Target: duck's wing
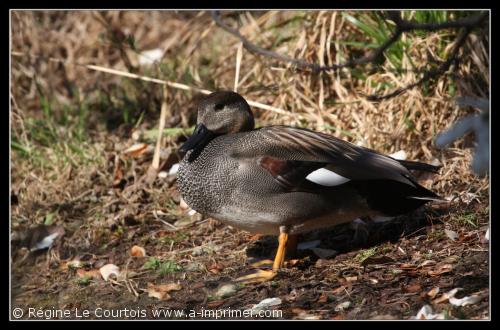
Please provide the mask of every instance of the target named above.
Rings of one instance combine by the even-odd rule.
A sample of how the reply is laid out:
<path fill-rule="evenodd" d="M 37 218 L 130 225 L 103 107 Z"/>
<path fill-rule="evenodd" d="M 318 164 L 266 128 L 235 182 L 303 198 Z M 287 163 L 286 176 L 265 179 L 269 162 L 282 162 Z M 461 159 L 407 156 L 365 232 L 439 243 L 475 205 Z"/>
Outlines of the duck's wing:
<path fill-rule="evenodd" d="M 352 144 L 329 135 L 304 129 L 285 126 L 271 126 L 245 133 L 230 149 L 230 154 L 240 159 L 245 158 L 254 159 L 275 178 L 278 183 L 285 188 L 292 189 L 310 182 L 324 186 L 334 186 L 350 180 L 385 180 L 396 181 L 414 187 L 418 185 L 409 170 L 395 159 L 381 154 L 369 149 Z"/>

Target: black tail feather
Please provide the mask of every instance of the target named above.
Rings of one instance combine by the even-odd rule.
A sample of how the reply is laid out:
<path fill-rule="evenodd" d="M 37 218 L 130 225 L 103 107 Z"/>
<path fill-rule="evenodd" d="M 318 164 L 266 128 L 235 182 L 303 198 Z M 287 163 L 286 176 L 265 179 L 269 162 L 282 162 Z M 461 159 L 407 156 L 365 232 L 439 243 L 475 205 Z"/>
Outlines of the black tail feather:
<path fill-rule="evenodd" d="M 409 170 L 417 170 L 435 173 L 438 173 L 439 169 L 443 166 L 437 166 L 419 162 L 413 161 L 401 160 L 397 160 L 397 161 Z"/>
<path fill-rule="evenodd" d="M 365 197 L 369 207 L 380 212 L 385 215 L 390 216 L 395 216 L 407 213 L 433 200 L 437 200 L 441 199 L 438 195 L 422 186 L 417 183 L 413 186 L 394 181 L 386 180 L 368 180 L 364 181 L 354 181 L 350 182 L 361 195 Z"/>

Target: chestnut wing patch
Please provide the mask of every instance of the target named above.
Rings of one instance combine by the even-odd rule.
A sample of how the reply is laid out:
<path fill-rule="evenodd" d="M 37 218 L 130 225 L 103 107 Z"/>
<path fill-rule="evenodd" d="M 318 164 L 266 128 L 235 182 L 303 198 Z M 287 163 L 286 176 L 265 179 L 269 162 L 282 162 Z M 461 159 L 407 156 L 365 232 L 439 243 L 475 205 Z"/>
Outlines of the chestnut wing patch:
<path fill-rule="evenodd" d="M 304 185 L 306 177 L 312 172 L 320 168 L 324 167 L 327 163 L 316 162 L 300 161 L 281 159 L 268 156 L 264 156 L 259 159 L 259 165 L 270 173 L 276 181 L 283 189 L 296 191 L 305 188 Z"/>

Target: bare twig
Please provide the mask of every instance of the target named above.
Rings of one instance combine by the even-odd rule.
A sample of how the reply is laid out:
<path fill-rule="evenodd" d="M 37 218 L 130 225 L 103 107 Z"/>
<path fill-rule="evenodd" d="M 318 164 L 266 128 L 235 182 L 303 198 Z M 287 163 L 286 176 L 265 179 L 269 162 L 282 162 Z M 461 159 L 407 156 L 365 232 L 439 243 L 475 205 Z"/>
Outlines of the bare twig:
<path fill-rule="evenodd" d="M 396 29 L 392 36 L 380 46 L 368 55 L 357 59 L 353 59 L 341 64 L 335 64 L 327 66 L 322 66 L 317 64 L 294 58 L 271 51 L 258 46 L 252 43 L 247 39 L 237 30 L 230 27 L 223 22 L 218 11 L 212 11 L 212 17 L 217 25 L 226 31 L 240 39 L 246 49 L 254 53 L 273 58 L 278 60 L 295 64 L 298 68 L 311 69 L 313 72 L 337 70 L 344 68 L 351 68 L 355 66 L 373 62 L 381 57 L 385 51 L 394 43 L 398 41 L 403 32 L 409 32 L 415 30 L 421 30 L 434 31 L 451 28 L 467 28 L 471 29 L 477 26 L 488 16 L 488 12 L 483 12 L 479 14 L 454 21 L 435 24 L 431 23 L 416 23 L 401 19 L 400 11 L 391 11 L 387 14 L 390 20 L 396 22 Z"/>
<path fill-rule="evenodd" d="M 400 11 L 389 11 L 387 14 L 388 18 L 396 24 L 395 30 L 391 37 L 380 46 L 365 56 L 355 59 L 348 60 L 344 63 L 325 66 L 297 59 L 268 50 L 255 45 L 239 33 L 239 31 L 228 26 L 222 22 L 219 11 L 212 11 L 212 19 L 223 29 L 240 39 L 244 47 L 251 52 L 293 64 L 302 69 L 310 69 L 314 72 L 337 70 L 376 62 L 383 58 L 384 52 L 393 44 L 398 41 L 403 33 L 417 30 L 434 31 L 453 28 L 464 28 L 458 36 L 447 60 L 441 64 L 438 68 L 424 72 L 423 76 L 417 81 L 405 87 L 396 90 L 386 95 L 370 95 L 366 98 L 371 101 L 378 101 L 391 98 L 415 87 L 430 79 L 436 78 L 448 70 L 451 65 L 458 61 L 458 52 L 472 29 L 478 26 L 488 17 L 489 13 L 485 11 L 478 14 L 453 21 L 440 23 L 416 23 L 402 19 Z"/>
<path fill-rule="evenodd" d="M 152 163 L 152 168 L 153 168 L 157 171 L 159 170 L 160 160 L 160 151 L 162 139 L 162 133 L 165 126 L 165 120 L 166 122 L 168 104 L 167 103 L 168 93 L 168 89 L 166 85 L 163 85 L 163 99 L 161 107 L 161 112 L 160 117 L 158 134 L 156 146 Z"/>
<path fill-rule="evenodd" d="M 314 71 L 320 71 L 321 67 L 316 64 L 309 63 L 303 60 L 295 59 L 289 56 L 283 55 L 277 53 L 263 48 L 256 45 L 252 43 L 242 35 L 241 35 L 239 31 L 228 26 L 221 21 L 220 15 L 218 11 L 212 11 L 212 17 L 216 24 L 223 29 L 238 38 L 246 49 L 251 52 L 282 61 L 289 62 L 296 65 L 297 67 L 302 68 L 312 69 Z"/>

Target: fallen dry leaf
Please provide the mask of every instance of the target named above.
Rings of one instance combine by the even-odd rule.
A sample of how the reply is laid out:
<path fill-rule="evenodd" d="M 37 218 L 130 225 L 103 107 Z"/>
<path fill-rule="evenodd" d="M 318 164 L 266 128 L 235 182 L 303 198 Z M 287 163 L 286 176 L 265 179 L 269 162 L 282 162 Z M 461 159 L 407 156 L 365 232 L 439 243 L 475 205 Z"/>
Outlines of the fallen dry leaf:
<path fill-rule="evenodd" d="M 180 284 L 176 283 L 170 283 L 166 284 L 162 284 L 157 286 L 161 289 L 160 290 L 168 292 L 173 291 L 178 291 L 182 289 L 182 287 Z"/>
<path fill-rule="evenodd" d="M 291 307 L 291 312 L 295 314 L 299 314 L 305 312 L 305 310 L 301 308 L 297 307 L 293 307 L 292 309 Z"/>
<path fill-rule="evenodd" d="M 224 300 L 214 300 L 216 301 L 212 301 L 208 303 L 207 302 L 207 307 L 212 308 L 210 309 L 216 308 L 220 306 L 224 303 Z"/>
<path fill-rule="evenodd" d="M 432 260 L 425 260 L 425 261 L 421 263 L 418 267 L 418 268 L 427 267 L 433 265 L 437 264 L 436 263 L 436 261 Z"/>
<path fill-rule="evenodd" d="M 148 150 L 148 147 L 149 145 L 145 143 L 137 143 L 126 149 L 123 153 L 125 155 L 129 157 L 138 157 L 140 156 Z"/>
<path fill-rule="evenodd" d="M 431 299 L 435 299 L 433 298 L 439 293 L 440 289 L 437 287 L 435 287 L 432 289 L 428 292 L 427 293 L 427 297 L 428 295 Z"/>
<path fill-rule="evenodd" d="M 358 277 L 356 276 L 346 276 L 348 277 L 344 277 L 347 282 L 354 282 L 358 280 Z"/>
<path fill-rule="evenodd" d="M 199 289 L 205 287 L 205 283 L 203 282 L 197 282 L 199 283 L 195 283 L 191 285 L 190 284 L 190 289 L 195 290 L 195 289 Z"/>
<path fill-rule="evenodd" d="M 405 286 L 404 289 L 405 292 L 410 293 L 420 292 L 422 289 L 422 287 L 418 284 L 413 284 L 411 285 Z"/>
<path fill-rule="evenodd" d="M 341 293 L 345 293 L 347 289 L 346 288 L 345 286 L 341 286 L 337 288 L 333 290 L 332 289 L 332 293 L 335 295 L 337 295 Z"/>
<path fill-rule="evenodd" d="M 101 274 L 100 270 L 96 269 L 92 269 L 87 271 L 83 269 L 78 269 L 77 272 L 78 277 L 82 278 L 86 277 L 91 278 L 97 280 L 101 279 Z"/>
<path fill-rule="evenodd" d="M 324 293 L 322 293 L 318 299 L 317 302 L 320 303 L 326 303 L 328 299 L 328 296 Z"/>
<path fill-rule="evenodd" d="M 120 273 L 119 267 L 113 264 L 107 264 L 103 266 L 99 269 L 99 270 L 104 280 L 107 281 L 111 275 L 115 275 L 118 279 L 118 277 Z"/>
<path fill-rule="evenodd" d="M 182 289 L 181 285 L 177 283 L 171 283 L 165 284 L 155 285 L 151 283 L 148 283 L 148 288 L 145 290 L 148 292 L 148 296 L 151 297 L 157 298 L 159 300 L 168 300 L 172 297 L 168 294 L 168 292 L 173 291 L 177 291 Z"/>
<path fill-rule="evenodd" d="M 455 295 L 460 289 L 461 288 L 455 288 L 445 293 L 438 298 L 432 301 L 432 304 L 439 304 L 447 301 Z"/>
<path fill-rule="evenodd" d="M 135 245 L 131 248 L 130 253 L 130 255 L 134 257 L 144 257 L 146 256 L 146 252 L 144 248 L 136 245 Z"/>
<path fill-rule="evenodd" d="M 445 265 L 441 265 L 437 270 L 430 270 L 426 273 L 429 275 L 432 276 L 437 276 L 442 274 L 447 273 L 452 271 L 453 267 L 451 264 L 443 264 Z"/>
<path fill-rule="evenodd" d="M 207 270 L 215 274 L 217 274 L 225 268 L 225 266 L 223 264 L 219 263 L 214 263 L 207 267 Z"/>
<path fill-rule="evenodd" d="M 147 289 L 148 295 L 148 297 L 152 297 L 157 299 L 161 301 L 167 300 L 171 299 L 171 297 L 168 293 L 159 291 L 154 288 L 149 288 Z"/>
<path fill-rule="evenodd" d="M 413 270 L 417 268 L 416 266 L 411 264 L 405 263 L 404 263 L 399 266 L 401 269 L 408 270 Z"/>
<path fill-rule="evenodd" d="M 446 229 L 444 230 L 447 237 L 453 241 L 456 241 L 459 236 L 456 232 L 451 230 Z"/>
<path fill-rule="evenodd" d="M 293 308 L 291 309 L 292 313 L 298 315 L 294 318 L 298 319 L 307 320 L 319 320 L 320 318 L 320 317 L 316 315 L 310 314 L 306 310 L 299 308 Z"/>

